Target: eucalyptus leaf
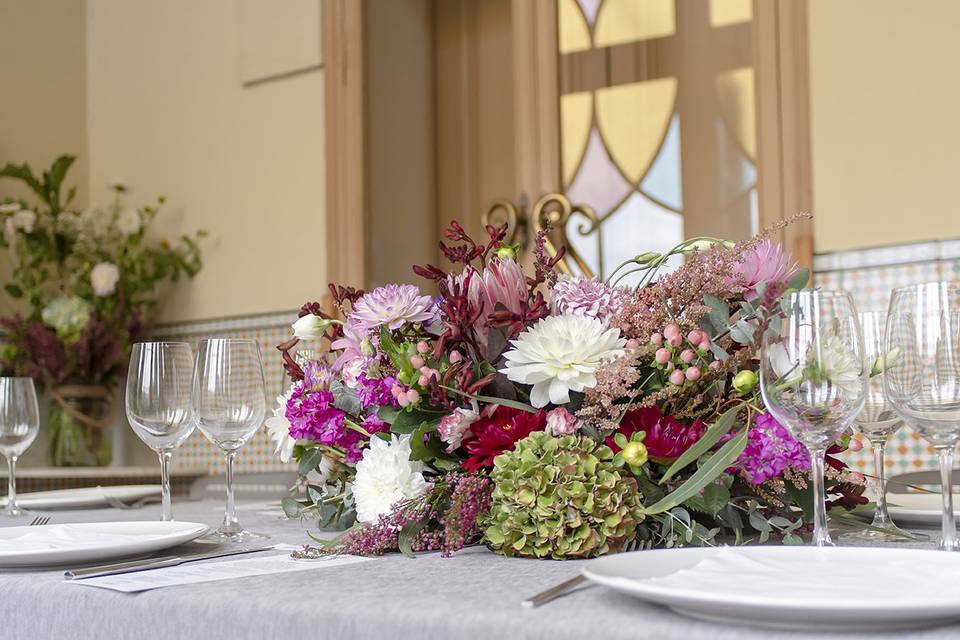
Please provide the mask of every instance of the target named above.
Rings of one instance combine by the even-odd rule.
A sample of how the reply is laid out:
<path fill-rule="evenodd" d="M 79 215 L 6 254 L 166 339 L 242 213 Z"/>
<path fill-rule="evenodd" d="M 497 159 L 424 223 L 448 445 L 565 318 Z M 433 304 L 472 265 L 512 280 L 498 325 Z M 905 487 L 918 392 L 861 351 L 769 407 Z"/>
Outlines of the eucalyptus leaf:
<path fill-rule="evenodd" d="M 730 337 L 736 342 L 742 344 L 752 344 L 755 327 L 745 320 L 740 320 L 732 326 L 730 330 Z"/>
<path fill-rule="evenodd" d="M 350 414 L 357 415 L 362 411 L 362 406 L 355 391 L 338 381 L 334 381 L 330 386 L 330 390 L 334 397 L 334 406 L 342 411 Z"/>
<path fill-rule="evenodd" d="M 788 282 L 788 289 L 801 289 L 805 287 L 809 280 L 809 270 L 806 268 L 800 268 Z"/>
<path fill-rule="evenodd" d="M 440 416 L 436 413 L 417 410 L 399 412 L 392 424 L 390 429 L 392 433 L 403 435 L 411 434 L 419 427 L 425 423 L 436 425 L 440 420 Z"/>
<path fill-rule="evenodd" d="M 316 468 L 320 463 L 323 457 L 322 453 L 319 449 L 313 448 L 306 451 L 300 459 L 298 466 L 298 472 L 300 476 L 305 476 Z"/>
<path fill-rule="evenodd" d="M 290 497 L 284 497 L 281 502 L 281 505 L 285 515 L 289 518 L 295 518 L 300 516 L 301 510 L 300 504 L 294 499 Z"/>

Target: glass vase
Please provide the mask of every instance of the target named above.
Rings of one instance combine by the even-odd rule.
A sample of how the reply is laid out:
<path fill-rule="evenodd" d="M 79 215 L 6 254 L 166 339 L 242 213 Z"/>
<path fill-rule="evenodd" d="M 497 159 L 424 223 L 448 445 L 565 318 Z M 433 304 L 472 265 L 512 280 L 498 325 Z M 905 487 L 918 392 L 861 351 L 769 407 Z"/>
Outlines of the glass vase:
<path fill-rule="evenodd" d="M 71 385 L 53 388 L 50 393 L 51 399 L 48 422 L 50 464 L 57 467 L 92 467 L 109 465 L 112 458 L 111 422 L 113 398 L 106 387 L 90 385 Z"/>

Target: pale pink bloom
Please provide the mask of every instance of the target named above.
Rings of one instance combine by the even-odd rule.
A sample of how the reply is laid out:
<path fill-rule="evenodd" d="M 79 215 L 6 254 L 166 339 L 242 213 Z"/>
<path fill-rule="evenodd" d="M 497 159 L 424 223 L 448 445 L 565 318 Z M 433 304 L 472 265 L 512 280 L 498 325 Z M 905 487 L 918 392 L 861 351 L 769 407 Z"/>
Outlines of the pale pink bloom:
<path fill-rule="evenodd" d="M 566 276 L 559 279 L 552 289 L 551 298 L 553 312 L 558 315 L 583 315 L 606 322 L 620 310 L 625 292 L 621 289 L 615 289 L 596 279 Z"/>
<path fill-rule="evenodd" d="M 482 349 L 486 345 L 490 329 L 489 318 L 497 309 L 498 304 L 512 313 L 521 314 L 528 295 L 525 276 L 520 266 L 513 259 L 492 259 L 482 271 L 468 265 L 459 275 L 451 276 L 451 284 L 455 283 L 466 290 L 467 298 L 472 310 L 481 312 L 474 332 Z"/>
<path fill-rule="evenodd" d="M 746 299 L 750 300 L 757 297 L 757 286 L 765 282 L 769 286 L 785 287 L 791 278 L 797 271 L 797 265 L 791 262 L 789 257 L 779 244 L 775 244 L 768 239 L 763 239 L 756 243 L 744 253 L 743 258 L 734 268 L 738 284 L 744 288 L 743 294 Z"/>
<path fill-rule="evenodd" d="M 441 440 L 447 444 L 447 451 L 451 452 L 460 447 L 462 438 L 472 424 L 479 419 L 479 414 L 471 409 L 458 408 L 448 415 L 442 418 L 438 426 L 438 432 Z"/>
<path fill-rule="evenodd" d="M 546 420 L 546 430 L 554 436 L 558 437 L 572 434 L 577 431 L 578 427 L 576 417 L 563 407 L 559 407 L 548 412 Z"/>
<path fill-rule="evenodd" d="M 422 294 L 416 286 L 407 284 L 389 284 L 382 287 L 377 288 L 361 297 L 355 304 L 349 318 L 350 322 L 359 329 L 368 332 L 383 325 L 392 330 L 399 329 L 406 324 L 423 323 L 433 319 L 433 298 Z"/>

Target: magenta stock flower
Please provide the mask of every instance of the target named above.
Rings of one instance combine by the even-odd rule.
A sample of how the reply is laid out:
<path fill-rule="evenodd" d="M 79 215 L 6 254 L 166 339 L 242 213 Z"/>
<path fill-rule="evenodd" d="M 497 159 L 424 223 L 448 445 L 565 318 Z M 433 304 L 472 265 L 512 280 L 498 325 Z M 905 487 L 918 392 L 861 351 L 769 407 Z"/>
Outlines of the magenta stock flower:
<path fill-rule="evenodd" d="M 384 378 L 369 378 L 362 372 L 357 378 L 357 385 L 356 387 L 357 397 L 361 405 L 364 409 L 374 406 L 399 406 L 397 399 L 390 391 L 398 382 L 396 378 L 392 376 L 388 376 Z"/>
<path fill-rule="evenodd" d="M 624 294 L 623 290 L 612 288 L 599 280 L 582 277 L 568 277 L 561 277 L 552 289 L 552 306 L 554 314 L 581 315 L 590 317 L 606 322 L 620 310 Z"/>
<path fill-rule="evenodd" d="M 290 423 L 290 436 L 297 439 L 308 439 L 327 445 L 338 446 L 345 431 L 345 414 L 334 406 L 334 395 L 327 389 L 312 391 L 305 384 L 301 384 L 293 392 L 287 404 L 286 417 Z"/>
<path fill-rule="evenodd" d="M 748 248 L 741 260 L 734 268 L 739 284 L 744 287 L 743 295 L 748 301 L 757 297 L 757 286 L 762 283 L 779 288 L 785 288 L 790 279 L 797 271 L 797 266 L 791 262 L 789 256 L 785 253 L 780 245 L 772 242 L 768 239 L 762 239 Z"/>
<path fill-rule="evenodd" d="M 406 324 L 433 320 L 433 299 L 427 295 L 422 295 L 417 286 L 406 284 L 388 284 L 366 294 L 357 301 L 349 318 L 351 324 L 359 330 L 367 332 L 384 325 L 391 330 L 399 329 Z"/>
<path fill-rule="evenodd" d="M 785 470 L 791 467 L 799 469 L 810 469 L 810 460 L 806 448 L 798 441 L 768 412 L 757 417 L 754 428 L 749 432 L 747 445 L 737 460 L 736 464 L 745 479 L 751 484 L 758 485 L 772 478 L 780 477 Z"/>

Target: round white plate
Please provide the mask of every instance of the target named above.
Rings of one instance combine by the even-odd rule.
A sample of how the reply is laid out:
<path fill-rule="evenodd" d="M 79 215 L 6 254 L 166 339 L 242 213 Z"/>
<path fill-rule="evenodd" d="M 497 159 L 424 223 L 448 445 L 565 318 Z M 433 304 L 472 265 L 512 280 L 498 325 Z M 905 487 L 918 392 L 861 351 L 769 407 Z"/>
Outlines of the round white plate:
<path fill-rule="evenodd" d="M 940 494 L 926 493 L 898 494 L 887 493 L 888 512 L 893 520 L 901 526 L 908 525 L 935 527 L 940 527 L 942 522 L 942 499 Z M 960 495 L 954 493 L 953 500 L 955 516 L 960 521 Z"/>
<path fill-rule="evenodd" d="M 592 581 L 697 618 L 728 623 L 803 630 L 859 630 L 904 628 L 935 625 L 960 618 L 960 555 L 928 550 L 876 548 L 828 548 L 775 546 L 729 548 L 693 548 L 645 551 L 612 555 L 593 560 L 584 566 L 583 574 Z"/>
<path fill-rule="evenodd" d="M 205 534 L 210 529 L 207 525 L 189 522 L 178 522 L 147 521 L 143 522 L 114 522 L 58 524 L 39 526 L 20 526 L 0 528 L 0 568 L 20 568 L 92 563 L 151 553 L 191 541 Z"/>
<path fill-rule="evenodd" d="M 100 507 L 110 506 L 107 500 L 107 496 L 126 502 L 130 502 L 149 497 L 160 496 L 161 489 L 160 485 L 125 485 L 121 486 L 92 487 L 17 494 L 17 506 L 28 509 L 62 509 Z M 3 497 L 0 501 L 0 506 L 6 506 L 7 498 Z"/>

